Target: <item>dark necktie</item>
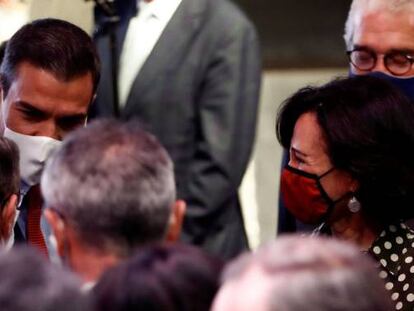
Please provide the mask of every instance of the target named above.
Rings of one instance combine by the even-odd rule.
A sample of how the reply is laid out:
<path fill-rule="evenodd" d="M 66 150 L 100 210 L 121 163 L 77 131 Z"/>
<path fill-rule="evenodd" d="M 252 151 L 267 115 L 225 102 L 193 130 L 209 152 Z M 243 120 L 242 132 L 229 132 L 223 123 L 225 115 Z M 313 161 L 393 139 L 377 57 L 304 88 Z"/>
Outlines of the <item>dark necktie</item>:
<path fill-rule="evenodd" d="M 42 211 L 42 205 L 43 201 L 41 195 L 40 188 L 39 185 L 32 186 L 26 196 L 27 198 L 27 205 L 28 209 L 27 218 L 27 237 L 28 243 L 38 249 L 42 253 L 48 256 L 48 253 L 45 241 L 43 235 L 41 231 L 40 223 Z"/>

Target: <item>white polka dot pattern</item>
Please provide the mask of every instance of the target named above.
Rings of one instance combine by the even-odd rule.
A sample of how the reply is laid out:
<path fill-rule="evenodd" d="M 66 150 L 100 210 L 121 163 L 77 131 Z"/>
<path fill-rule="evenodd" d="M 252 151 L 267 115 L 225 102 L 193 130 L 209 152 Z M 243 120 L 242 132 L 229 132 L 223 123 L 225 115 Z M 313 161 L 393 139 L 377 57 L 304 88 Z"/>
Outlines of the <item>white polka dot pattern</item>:
<path fill-rule="evenodd" d="M 414 232 L 403 224 L 394 224 L 389 226 L 383 231 L 371 247 L 370 252 L 380 265 L 379 268 L 379 277 L 384 280 L 385 288 L 389 291 L 390 297 L 395 304 L 395 310 L 414 310 Z"/>

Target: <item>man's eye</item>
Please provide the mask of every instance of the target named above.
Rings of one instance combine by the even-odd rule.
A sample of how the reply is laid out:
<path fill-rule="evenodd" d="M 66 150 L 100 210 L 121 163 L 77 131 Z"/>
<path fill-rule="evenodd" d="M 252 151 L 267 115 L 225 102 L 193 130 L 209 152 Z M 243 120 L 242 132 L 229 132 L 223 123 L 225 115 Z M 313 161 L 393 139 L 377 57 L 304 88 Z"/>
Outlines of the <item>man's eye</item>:
<path fill-rule="evenodd" d="M 59 121 L 59 124 L 62 129 L 66 131 L 69 131 L 83 125 L 85 122 L 85 118 L 83 117 L 79 117 L 73 118 L 67 117 L 69 118 L 64 118 Z"/>

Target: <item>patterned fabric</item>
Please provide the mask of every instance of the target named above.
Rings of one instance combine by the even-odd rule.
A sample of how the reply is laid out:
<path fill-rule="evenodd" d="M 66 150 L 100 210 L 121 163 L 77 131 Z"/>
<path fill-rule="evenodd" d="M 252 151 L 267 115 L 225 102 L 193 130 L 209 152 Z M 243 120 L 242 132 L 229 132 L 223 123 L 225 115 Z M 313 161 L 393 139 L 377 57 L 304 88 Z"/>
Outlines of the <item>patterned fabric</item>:
<path fill-rule="evenodd" d="M 403 223 L 398 223 L 387 227 L 374 242 L 369 250 L 369 252 L 379 264 L 379 275 L 385 282 L 386 289 L 390 292 L 391 298 L 395 304 L 395 310 L 414 310 L 414 232 Z"/>
<path fill-rule="evenodd" d="M 28 242 L 36 248 L 47 257 L 48 253 L 43 234 L 41 230 L 40 223 L 42 211 L 42 199 L 39 184 L 31 188 L 27 194 L 28 203 L 27 222 L 27 238 Z"/>

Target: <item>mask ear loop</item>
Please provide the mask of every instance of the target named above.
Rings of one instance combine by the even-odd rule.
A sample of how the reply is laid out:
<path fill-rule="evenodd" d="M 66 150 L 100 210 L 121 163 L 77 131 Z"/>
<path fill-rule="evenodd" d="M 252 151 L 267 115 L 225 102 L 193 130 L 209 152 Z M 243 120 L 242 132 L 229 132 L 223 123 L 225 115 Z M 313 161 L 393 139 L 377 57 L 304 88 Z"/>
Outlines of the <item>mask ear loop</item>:
<path fill-rule="evenodd" d="M 339 198 L 335 200 L 331 199 L 328 194 L 327 194 L 320 181 L 320 179 L 324 177 L 330 173 L 334 170 L 335 170 L 335 167 L 333 167 L 318 177 L 317 182 L 317 187 L 318 187 L 321 194 L 324 199 L 328 204 L 327 212 L 324 216 L 321 221 L 321 224 L 326 223 L 329 218 L 333 212 L 337 203 L 341 201 L 352 192 L 348 192 L 343 195 Z"/>

